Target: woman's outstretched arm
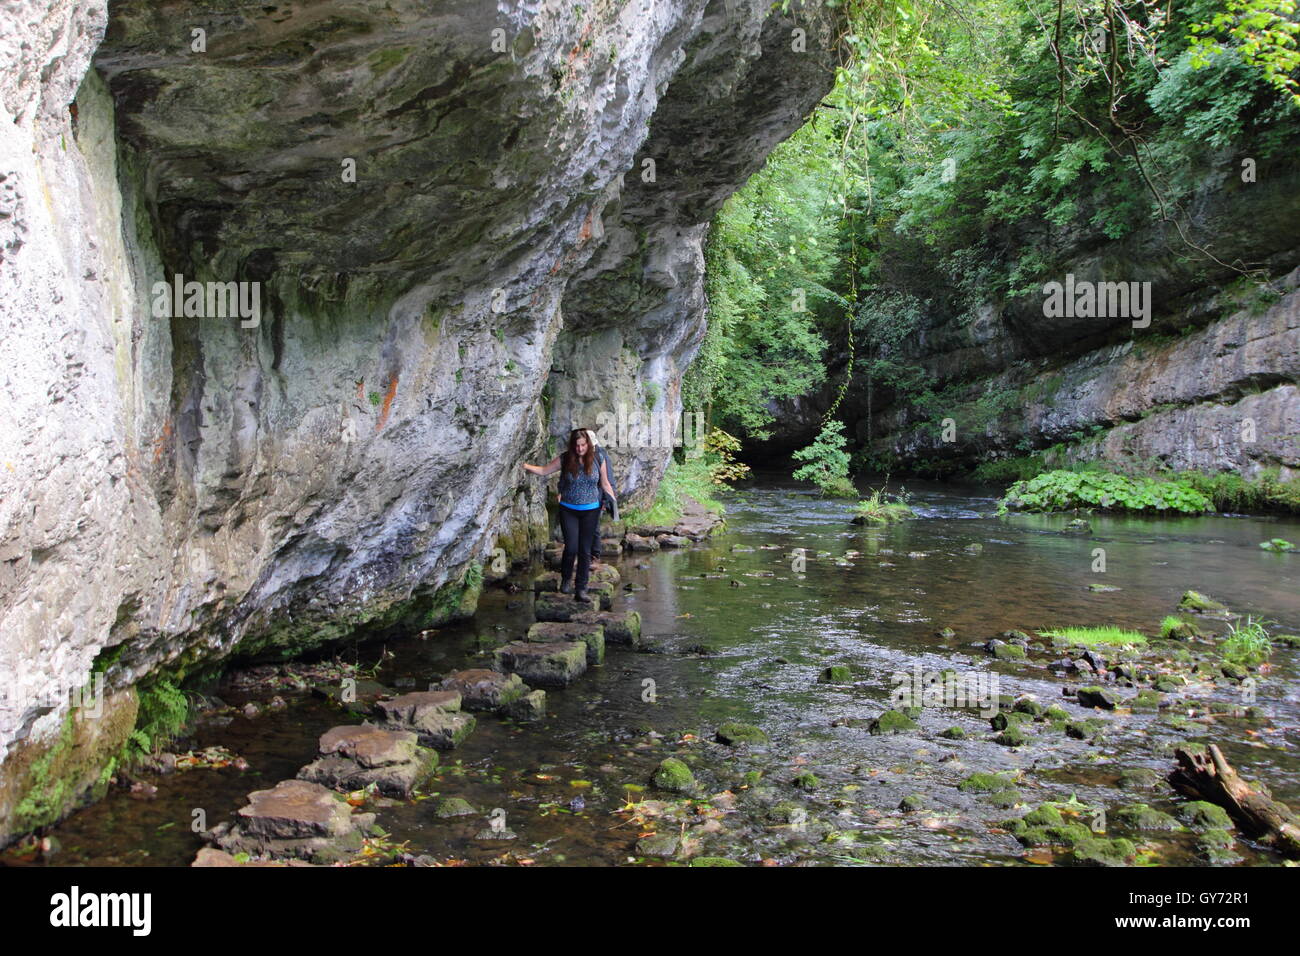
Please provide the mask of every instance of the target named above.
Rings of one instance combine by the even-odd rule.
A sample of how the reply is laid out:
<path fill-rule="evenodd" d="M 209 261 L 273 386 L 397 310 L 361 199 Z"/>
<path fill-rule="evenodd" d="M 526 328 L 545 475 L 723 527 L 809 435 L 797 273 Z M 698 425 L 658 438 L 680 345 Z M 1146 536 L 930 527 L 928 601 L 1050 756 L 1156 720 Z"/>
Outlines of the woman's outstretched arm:
<path fill-rule="evenodd" d="M 561 463 L 561 456 L 557 456 L 545 466 L 539 466 L 527 463 L 523 464 L 523 469 L 530 473 L 541 476 L 548 476 L 559 470 Z"/>
<path fill-rule="evenodd" d="M 603 490 L 609 495 L 611 499 L 616 499 L 616 495 L 612 486 L 608 479 L 606 464 L 602 459 L 600 470 L 600 479 Z"/>

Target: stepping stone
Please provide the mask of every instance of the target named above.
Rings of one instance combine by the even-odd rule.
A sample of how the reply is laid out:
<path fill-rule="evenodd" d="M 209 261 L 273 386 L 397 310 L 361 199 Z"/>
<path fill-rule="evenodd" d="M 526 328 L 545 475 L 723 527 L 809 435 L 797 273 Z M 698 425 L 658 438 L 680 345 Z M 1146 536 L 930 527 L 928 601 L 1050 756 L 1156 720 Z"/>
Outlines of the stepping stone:
<path fill-rule="evenodd" d="M 615 594 L 615 584 L 608 582 L 601 582 L 589 581 L 588 589 L 588 594 L 596 596 L 599 601 L 599 606 L 601 610 L 607 611 L 612 609 L 613 598 Z"/>
<path fill-rule="evenodd" d="M 589 577 L 589 591 L 597 591 L 600 585 L 609 585 L 611 595 L 621 579 L 618 570 L 610 565 L 605 565 L 591 569 Z M 561 575 L 559 571 L 547 571 L 533 578 L 533 589 L 535 593 L 558 593 L 561 580 Z"/>
<path fill-rule="evenodd" d="M 655 539 L 661 548 L 668 549 L 676 549 L 689 547 L 692 543 L 690 539 L 684 536 L 668 533 L 656 535 Z"/>
<path fill-rule="evenodd" d="M 525 639 L 532 643 L 542 643 L 568 641 L 582 641 L 587 647 L 587 662 L 590 666 L 603 663 L 605 652 L 605 641 L 603 624 L 596 622 L 572 622 L 537 622 L 530 627 Z"/>
<path fill-rule="evenodd" d="M 561 576 L 560 571 L 548 571 L 536 576 L 533 580 L 533 589 L 535 593 L 550 592 L 558 592 Z"/>
<path fill-rule="evenodd" d="M 397 724 L 393 726 L 414 731 L 417 735 L 421 744 L 441 750 L 453 749 L 465 740 L 476 727 L 476 718 L 470 714 L 427 711 L 410 723 Z"/>
<path fill-rule="evenodd" d="M 374 784 L 383 794 L 404 798 L 431 774 L 438 764 L 437 752 L 419 746 L 417 735 L 411 731 L 386 729 L 370 725 L 335 727 L 320 737 L 321 758 L 302 768 L 297 775 L 299 779 L 346 791 L 362 789 Z"/>
<path fill-rule="evenodd" d="M 439 686 L 443 689 L 455 691 L 461 695 L 463 708 L 473 711 L 496 711 L 525 695 L 530 691 L 517 674 L 503 673 L 499 671 L 479 668 L 456 671 L 444 678 Z"/>
<path fill-rule="evenodd" d="M 606 538 L 602 538 L 599 554 L 603 556 L 616 557 L 621 555 L 623 550 L 623 545 L 621 540 L 616 537 L 610 537 Z"/>
<path fill-rule="evenodd" d="M 641 617 L 638 611 L 586 611 L 571 617 L 570 622 L 597 624 L 603 626 L 604 636 L 607 643 L 636 647 L 641 644 Z"/>
<path fill-rule="evenodd" d="M 534 601 L 534 614 L 537 621 L 569 621 L 573 615 L 589 610 L 594 611 L 598 610 L 599 599 L 596 594 L 589 592 L 587 602 L 576 602 L 571 595 L 542 592 Z"/>
<path fill-rule="evenodd" d="M 310 690 L 313 696 L 331 701 L 342 708 L 359 716 L 363 716 L 369 712 L 375 700 L 393 692 L 388 688 L 377 682 L 369 680 L 356 680 L 351 683 L 338 682 L 314 685 Z"/>
<path fill-rule="evenodd" d="M 617 586 L 621 580 L 621 576 L 618 570 L 613 565 L 607 564 L 603 564 L 599 567 L 595 567 L 590 570 L 589 583 L 605 583 Z"/>
<path fill-rule="evenodd" d="M 503 713 L 512 719 L 523 722 L 537 721 L 546 715 L 546 695 L 544 690 L 534 690 L 509 704 L 503 709 Z"/>
<path fill-rule="evenodd" d="M 432 712 L 441 713 L 460 712 L 462 705 L 462 695 L 457 689 L 441 689 L 404 694 L 389 700 L 381 700 L 376 704 L 375 713 L 382 719 L 390 723 L 411 724 Z"/>
<path fill-rule="evenodd" d="M 571 683 L 587 670 L 587 644 L 580 642 L 531 643 L 526 641 L 516 641 L 495 650 L 496 665 L 503 670 L 516 673 L 530 684 L 543 687 L 564 687 Z"/>
<path fill-rule="evenodd" d="M 343 798 L 320 784 L 295 779 L 282 781 L 273 788 L 249 793 L 249 804 L 238 811 L 236 823 L 221 822 L 208 831 L 208 837 L 220 849 L 232 854 L 245 853 L 255 856 L 304 859 L 317 863 L 331 863 L 347 859 L 361 849 L 364 834 L 372 830 L 375 820 L 374 813 L 355 813 Z"/>
<path fill-rule="evenodd" d="M 655 538 L 662 534 L 671 534 L 673 530 L 672 526 L 662 525 L 643 525 L 641 526 L 633 526 L 628 529 L 628 532 L 642 537 Z"/>
<path fill-rule="evenodd" d="M 625 537 L 624 542 L 628 549 L 634 552 L 650 552 L 659 550 L 659 542 L 654 538 L 633 533 L 628 533 Z"/>

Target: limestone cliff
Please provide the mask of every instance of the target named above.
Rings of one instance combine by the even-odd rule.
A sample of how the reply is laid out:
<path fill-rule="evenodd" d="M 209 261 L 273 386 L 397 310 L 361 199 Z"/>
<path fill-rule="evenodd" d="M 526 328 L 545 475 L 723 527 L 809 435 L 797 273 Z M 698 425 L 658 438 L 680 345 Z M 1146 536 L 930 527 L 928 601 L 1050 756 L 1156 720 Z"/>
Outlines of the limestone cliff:
<path fill-rule="evenodd" d="M 626 408 L 678 416 L 680 376 L 704 329 L 701 240 L 712 213 L 830 88 L 839 26 L 834 10 L 795 2 L 787 13 L 763 0 L 665 0 L 653 3 L 455 0 L 189 4 L 188 0 L 19 1 L 4 11 L 0 81 L 0 351 L 6 414 L 0 426 L 0 650 L 7 679 L 0 714 L 0 839 L 56 818 L 92 787 L 135 716 L 133 686 L 160 674 L 186 676 L 236 654 L 287 654 L 340 637 L 359 625 L 438 621 L 473 608 L 478 565 L 495 546 L 520 559 L 545 535 L 544 488 L 519 467 L 546 454 L 548 439 Z M 200 296 L 197 316 L 174 315 L 173 278 L 256 293 L 256 312 L 224 315 Z M 651 495 L 670 452 L 665 446 L 613 450 L 629 501 Z M 92 741 L 70 718 L 70 695 L 99 671 L 107 679 L 114 717 Z"/>

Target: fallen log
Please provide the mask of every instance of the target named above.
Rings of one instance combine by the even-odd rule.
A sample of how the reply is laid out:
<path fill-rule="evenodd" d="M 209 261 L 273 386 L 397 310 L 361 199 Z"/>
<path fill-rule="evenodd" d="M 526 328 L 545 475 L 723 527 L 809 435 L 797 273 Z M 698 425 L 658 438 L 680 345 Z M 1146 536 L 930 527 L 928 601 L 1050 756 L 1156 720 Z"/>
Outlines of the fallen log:
<path fill-rule="evenodd" d="M 1212 744 L 1206 750 L 1179 747 L 1175 752 L 1177 766 L 1168 779 L 1175 789 L 1187 796 L 1216 804 L 1224 808 L 1245 833 L 1289 856 L 1300 857 L 1300 819 L 1286 805 L 1274 800 L 1262 784 L 1248 785 L 1227 762 L 1219 748 Z"/>

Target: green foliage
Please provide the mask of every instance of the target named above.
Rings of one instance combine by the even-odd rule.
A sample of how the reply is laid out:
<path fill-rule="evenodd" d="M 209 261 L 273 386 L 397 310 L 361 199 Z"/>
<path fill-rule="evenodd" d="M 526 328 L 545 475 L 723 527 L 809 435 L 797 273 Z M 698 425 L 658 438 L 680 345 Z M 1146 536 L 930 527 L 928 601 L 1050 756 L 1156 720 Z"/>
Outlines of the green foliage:
<path fill-rule="evenodd" d="M 1076 472 L 1056 470 L 1013 484 L 999 504 L 999 515 L 1011 510 L 1046 512 L 1085 509 L 1145 512 L 1175 512 L 1199 514 L 1213 509 L 1211 501 L 1185 481 L 1136 477 L 1096 471 Z"/>
<path fill-rule="evenodd" d="M 1238 625 L 1229 624 L 1229 635 L 1220 646 L 1220 655 L 1224 661 L 1245 666 L 1261 664 L 1272 655 L 1272 645 L 1267 631 L 1260 622 L 1247 618 L 1244 624 Z"/>
<path fill-rule="evenodd" d="M 891 501 L 887 500 L 882 489 L 875 489 L 867 499 L 860 500 L 855 507 L 855 516 L 866 522 L 874 524 L 885 524 L 915 518 L 916 514 L 910 506 L 900 500 Z"/>
<path fill-rule="evenodd" d="M 1262 543 L 1258 546 L 1262 549 L 1274 552 L 1289 552 L 1295 550 L 1295 546 L 1293 543 L 1281 538 L 1274 538 Z"/>
<path fill-rule="evenodd" d="M 1227 0 L 1223 9 L 1208 20 L 1192 24 L 1190 42 L 1196 67 L 1205 67 L 1231 51 L 1236 52 L 1268 82 L 1280 92 L 1288 94 L 1296 105 L 1300 105 L 1300 86 L 1295 75 L 1300 71 L 1300 51 L 1296 48 L 1300 35 L 1300 24 L 1295 21 L 1296 3 L 1292 0 Z"/>
<path fill-rule="evenodd" d="M 833 419 L 826 422 L 812 444 L 793 453 L 792 458 L 806 463 L 793 473 L 794 479 L 813 481 L 825 494 L 837 497 L 856 497 L 857 491 L 848 476 L 850 458 L 844 447 L 846 442 L 843 423 Z"/>
<path fill-rule="evenodd" d="M 1253 478 L 1244 478 L 1236 473 L 1226 472 L 1211 474 L 1196 472 L 1179 472 L 1171 475 L 1178 480 L 1185 481 L 1212 501 L 1216 510 L 1234 512 L 1257 511 L 1276 511 L 1300 513 L 1300 479 L 1283 480 L 1278 468 L 1263 470 Z"/>
<path fill-rule="evenodd" d="M 1124 629 L 1114 626 L 1088 627 L 1075 627 L 1071 626 L 1054 628 L 1037 632 L 1043 637 L 1056 638 L 1076 645 L 1091 646 L 1138 646 L 1146 644 L 1146 638 L 1138 632 Z"/>
<path fill-rule="evenodd" d="M 706 508 L 716 513 L 724 512 L 724 505 L 714 497 L 718 486 L 714 479 L 714 469 L 718 462 L 707 454 L 693 457 L 685 456 L 670 461 L 656 490 L 656 499 L 649 508 L 640 509 L 630 508 L 622 513 L 622 519 L 630 525 L 673 525 L 683 515 L 686 495 L 693 498 Z"/>
<path fill-rule="evenodd" d="M 1178 617 L 1174 615 L 1168 615 L 1162 619 L 1160 626 L 1160 633 L 1162 638 L 1168 639 L 1172 638 L 1183 629 L 1183 621 Z"/>
<path fill-rule="evenodd" d="M 135 727 L 129 736 L 125 746 L 123 756 L 127 762 L 135 761 L 152 754 L 164 743 L 181 733 L 189 718 L 189 702 L 185 693 L 168 678 L 161 677 L 138 687 L 139 708 Z"/>

